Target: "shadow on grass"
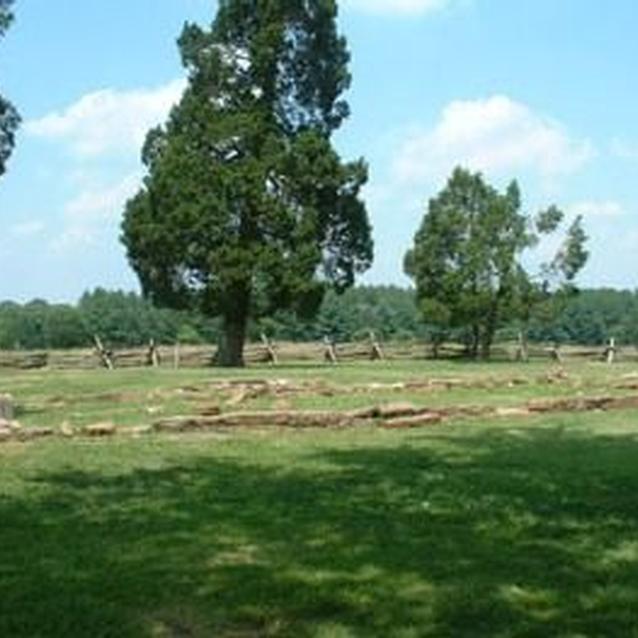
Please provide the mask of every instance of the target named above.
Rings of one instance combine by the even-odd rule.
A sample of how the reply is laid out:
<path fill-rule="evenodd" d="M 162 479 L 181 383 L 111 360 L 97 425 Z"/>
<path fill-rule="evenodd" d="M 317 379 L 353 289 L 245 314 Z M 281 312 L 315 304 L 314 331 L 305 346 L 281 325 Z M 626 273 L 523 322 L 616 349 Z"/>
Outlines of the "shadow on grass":
<path fill-rule="evenodd" d="M 206 453 L 156 470 L 130 470 L 112 476 L 86 471 L 39 473 L 32 487 L 39 495 L 0 499 L 0 635 L 13 638 L 248 636 L 623 636 L 638 636 L 638 444 L 633 437 L 583 437 L 556 430 L 520 430 L 515 434 L 494 431 L 474 436 L 402 439 L 400 447 L 325 448 L 268 463 Z"/>

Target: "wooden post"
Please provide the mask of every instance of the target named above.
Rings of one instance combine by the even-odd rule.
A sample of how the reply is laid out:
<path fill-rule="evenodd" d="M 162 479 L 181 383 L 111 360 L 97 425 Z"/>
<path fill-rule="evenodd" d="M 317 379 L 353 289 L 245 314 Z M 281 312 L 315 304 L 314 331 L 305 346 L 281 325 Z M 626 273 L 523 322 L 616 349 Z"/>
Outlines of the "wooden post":
<path fill-rule="evenodd" d="M 324 344 L 325 348 L 324 353 L 324 357 L 325 361 L 334 365 L 338 364 L 338 359 L 336 349 L 336 345 L 334 341 L 330 338 L 327 335 L 324 339 Z"/>
<path fill-rule="evenodd" d="M 157 368 L 160 364 L 160 358 L 158 349 L 154 339 L 150 339 L 149 344 L 149 348 L 147 356 L 147 365 Z"/>
<path fill-rule="evenodd" d="M 529 349 L 527 336 L 526 332 L 520 330 L 518 336 L 518 341 L 519 343 L 516 354 L 516 361 L 529 362 Z"/>
<path fill-rule="evenodd" d="M 563 364 L 563 360 L 562 355 L 560 351 L 560 345 L 556 342 L 552 347 L 551 352 L 550 350 L 550 355 L 552 359 L 561 365 Z"/>
<path fill-rule="evenodd" d="M 278 358 L 273 344 L 266 335 L 265 333 L 261 333 L 261 339 L 266 351 L 267 360 L 270 364 L 274 366 L 278 365 Z"/>
<path fill-rule="evenodd" d="M 605 351 L 604 357 L 608 365 L 614 364 L 616 356 L 617 351 L 616 342 L 615 338 L 611 338 L 608 346 Z"/>
<path fill-rule="evenodd" d="M 94 335 L 94 339 L 95 347 L 97 353 L 103 365 L 109 370 L 113 370 L 114 366 L 112 358 L 112 352 L 105 349 L 98 335 Z"/>
<path fill-rule="evenodd" d="M 378 360 L 385 360 L 385 355 L 378 341 L 377 341 L 375 333 L 371 330 L 369 333 L 369 338 L 371 346 L 371 360 L 375 361 Z"/>
<path fill-rule="evenodd" d="M 173 365 L 174 369 L 179 369 L 180 365 L 180 345 L 179 341 L 177 341 L 174 346 L 173 355 Z"/>

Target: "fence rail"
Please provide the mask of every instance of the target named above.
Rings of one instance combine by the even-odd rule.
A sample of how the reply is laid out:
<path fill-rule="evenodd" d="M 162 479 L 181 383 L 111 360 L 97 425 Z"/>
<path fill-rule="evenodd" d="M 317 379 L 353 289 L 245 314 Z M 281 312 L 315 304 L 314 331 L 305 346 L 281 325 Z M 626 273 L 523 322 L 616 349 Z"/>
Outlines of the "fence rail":
<path fill-rule="evenodd" d="M 114 350 L 109 352 L 114 368 L 138 368 L 154 365 L 167 368 L 204 368 L 214 366 L 216 350 L 213 346 L 152 346 L 153 350 L 147 347 Z M 46 368 L 76 370 L 105 368 L 103 354 L 97 350 L 88 348 L 73 350 L 26 351 L 0 351 L 0 368 L 25 370 Z M 326 344 L 321 342 L 305 343 L 286 343 L 272 344 L 276 354 L 277 363 L 308 362 L 320 363 L 326 361 Z M 383 358 L 390 360 L 421 360 L 434 358 L 430 344 L 402 343 L 387 343 L 382 346 Z M 338 363 L 379 359 L 379 354 L 372 343 L 359 342 L 335 345 Z M 569 346 L 560 349 L 560 360 L 582 360 L 605 361 L 609 348 L 579 347 Z M 245 347 L 245 359 L 247 364 L 272 363 L 271 353 L 263 343 L 251 343 Z M 498 360 L 515 360 L 517 353 L 517 343 L 496 345 L 492 351 L 492 358 Z M 530 345 L 529 359 L 556 359 L 556 347 L 541 345 Z M 463 347 L 455 344 L 446 344 L 438 348 L 438 357 L 443 359 L 463 356 Z M 638 361 L 638 350 L 633 347 L 619 347 L 616 351 L 615 361 Z"/>

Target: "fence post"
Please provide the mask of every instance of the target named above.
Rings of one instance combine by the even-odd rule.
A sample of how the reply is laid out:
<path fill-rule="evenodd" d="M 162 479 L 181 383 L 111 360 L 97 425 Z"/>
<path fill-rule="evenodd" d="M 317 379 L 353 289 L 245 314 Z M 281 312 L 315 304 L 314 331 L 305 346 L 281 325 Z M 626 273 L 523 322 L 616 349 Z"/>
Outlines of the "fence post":
<path fill-rule="evenodd" d="M 278 358 L 276 352 L 272 343 L 266 335 L 265 333 L 261 333 L 261 339 L 264 346 L 266 350 L 267 360 L 270 364 L 274 366 L 278 365 Z"/>
<path fill-rule="evenodd" d="M 157 346 L 154 339 L 150 339 L 149 344 L 149 348 L 147 356 L 147 365 L 157 368 L 160 364 L 160 360 L 159 353 Z"/>
<path fill-rule="evenodd" d="M 371 357 L 372 361 L 381 360 L 385 360 L 385 355 L 382 349 L 380 344 L 377 340 L 374 332 L 370 330 L 369 334 L 369 338 L 371 346 Z"/>
<path fill-rule="evenodd" d="M 103 365 L 109 370 L 113 370 L 114 366 L 112 358 L 112 352 L 105 349 L 98 335 L 94 335 L 94 339 L 95 347 L 97 353 Z"/>
<path fill-rule="evenodd" d="M 516 360 L 524 362 L 529 362 L 529 348 L 527 336 L 525 332 L 521 330 L 518 335 L 518 347 L 516 355 Z"/>
<path fill-rule="evenodd" d="M 560 350 L 560 345 L 556 342 L 552 347 L 551 352 L 550 350 L 550 355 L 552 359 L 561 365 L 563 364 L 563 359 L 562 354 Z"/>
<path fill-rule="evenodd" d="M 334 365 L 338 364 L 338 359 L 336 350 L 336 346 L 333 340 L 326 336 L 324 339 L 324 344 L 325 348 L 324 353 L 324 360 Z"/>

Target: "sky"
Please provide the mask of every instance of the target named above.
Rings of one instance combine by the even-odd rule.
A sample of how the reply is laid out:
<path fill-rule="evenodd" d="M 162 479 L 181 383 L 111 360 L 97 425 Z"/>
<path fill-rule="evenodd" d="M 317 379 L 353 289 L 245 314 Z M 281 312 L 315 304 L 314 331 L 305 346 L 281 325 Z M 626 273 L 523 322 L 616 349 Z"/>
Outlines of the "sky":
<path fill-rule="evenodd" d="M 580 285 L 638 289 L 638 93 L 631 80 L 638 55 L 638 3 L 632 0 L 388 0 L 341 0 L 339 21 L 352 53 L 351 117 L 334 138 L 344 159 L 366 158 L 371 176 L 364 194 L 374 230 L 375 264 L 360 282 L 408 285 L 401 264 L 430 199 L 441 189 L 456 164 L 480 171 L 500 189 L 516 178 L 522 187 L 526 211 L 533 213 L 554 203 L 566 211 L 567 221 L 582 214 L 590 240 L 591 259 L 580 279 Z M 184 88 L 184 78 L 175 41 L 185 21 L 210 24 L 217 4 L 210 0 L 16 0 L 16 22 L 0 44 L 0 94 L 10 98 L 22 113 L 23 123 L 9 169 L 0 182 L 0 299 L 74 301 L 86 290 L 99 286 L 113 289 L 138 290 L 138 284 L 118 237 L 124 203 L 137 189 L 143 174 L 139 154 L 146 130 L 163 121 Z M 557 238 L 540 246 L 530 265 L 550 257 L 560 244 Z"/>

